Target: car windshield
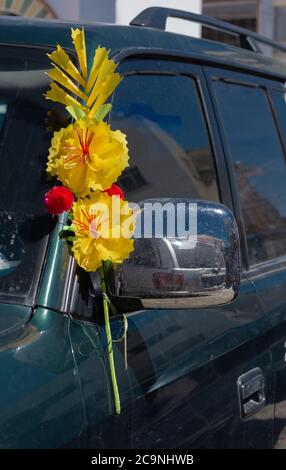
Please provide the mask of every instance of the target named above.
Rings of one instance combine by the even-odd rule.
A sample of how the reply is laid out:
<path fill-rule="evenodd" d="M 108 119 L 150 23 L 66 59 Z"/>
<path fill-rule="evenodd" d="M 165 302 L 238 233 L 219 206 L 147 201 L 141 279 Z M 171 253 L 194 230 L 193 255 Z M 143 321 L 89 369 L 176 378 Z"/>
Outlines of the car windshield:
<path fill-rule="evenodd" d="M 48 152 L 51 140 L 51 126 L 56 127 L 58 121 L 64 118 L 53 104 L 44 99 L 43 93 L 48 89 L 48 77 L 44 74 L 49 68 L 49 62 L 44 49 L 7 46 L 0 46 L 0 53 L 0 302 L 31 305 L 33 302 L 51 228 L 55 221 L 45 211 L 43 202 L 45 193 L 50 185 L 46 178 L 45 169 Z"/>

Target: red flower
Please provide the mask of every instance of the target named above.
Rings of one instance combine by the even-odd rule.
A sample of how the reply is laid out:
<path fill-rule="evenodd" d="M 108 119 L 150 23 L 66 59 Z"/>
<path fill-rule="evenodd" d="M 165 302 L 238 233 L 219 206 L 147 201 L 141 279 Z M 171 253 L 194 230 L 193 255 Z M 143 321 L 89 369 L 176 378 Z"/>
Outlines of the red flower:
<path fill-rule="evenodd" d="M 105 192 L 111 197 L 113 196 L 117 196 L 121 198 L 120 199 L 124 200 L 125 196 L 123 190 L 118 186 L 114 184 L 110 187 L 110 188 L 104 191 Z"/>
<path fill-rule="evenodd" d="M 66 211 L 69 211 L 74 201 L 74 196 L 70 190 L 63 186 L 55 186 L 45 194 L 45 206 L 47 210 L 50 214 L 57 215 L 62 213 Z"/>

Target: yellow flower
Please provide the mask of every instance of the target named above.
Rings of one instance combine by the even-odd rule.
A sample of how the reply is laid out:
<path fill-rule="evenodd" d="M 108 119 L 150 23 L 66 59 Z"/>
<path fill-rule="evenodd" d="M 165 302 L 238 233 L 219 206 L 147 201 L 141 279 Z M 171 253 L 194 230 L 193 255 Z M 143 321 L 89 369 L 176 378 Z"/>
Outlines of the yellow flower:
<path fill-rule="evenodd" d="M 58 45 L 56 50 L 52 54 L 48 54 L 54 68 L 47 73 L 51 79 L 51 88 L 45 95 L 47 99 L 63 104 L 67 106 L 74 105 L 81 108 L 85 112 L 88 117 L 93 117 L 97 111 L 106 101 L 111 95 L 123 78 L 115 71 L 117 65 L 114 61 L 109 59 L 107 49 L 98 47 L 95 52 L 90 72 L 88 72 L 85 38 L 84 30 L 72 30 L 72 39 L 77 54 L 80 70 L 78 70 L 66 52 Z M 75 96 L 82 101 L 76 101 Z"/>
<path fill-rule="evenodd" d="M 107 123 L 103 122 L 98 122 L 85 118 L 77 121 L 66 128 L 54 133 L 50 150 L 47 171 L 50 175 L 55 176 L 77 196 L 85 196 L 92 190 L 103 190 L 107 189 L 115 182 L 122 172 L 128 165 L 129 158 L 127 144 L 125 135 L 118 130 L 112 131 Z"/>
<path fill-rule="evenodd" d="M 74 203 L 72 208 L 73 220 L 73 224 L 75 232 L 75 241 L 73 242 L 72 251 L 77 262 L 81 267 L 87 271 L 94 271 L 101 266 L 102 262 L 109 260 L 115 263 L 121 263 L 127 258 L 133 250 L 133 241 L 131 237 L 134 231 L 134 216 L 132 211 L 127 202 L 115 196 L 111 197 L 106 193 L 97 191 L 91 194 L 89 198 L 81 199 Z"/>

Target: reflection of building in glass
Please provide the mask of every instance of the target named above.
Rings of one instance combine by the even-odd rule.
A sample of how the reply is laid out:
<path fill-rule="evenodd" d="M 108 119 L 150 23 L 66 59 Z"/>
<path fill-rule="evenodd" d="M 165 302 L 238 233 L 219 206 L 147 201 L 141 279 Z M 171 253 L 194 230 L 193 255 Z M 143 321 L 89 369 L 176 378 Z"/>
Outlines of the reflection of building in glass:
<path fill-rule="evenodd" d="M 215 170 L 213 164 L 212 160 L 210 158 L 210 152 L 208 148 L 193 149 L 182 154 L 182 158 L 184 162 L 189 168 L 190 174 L 193 175 L 194 184 L 197 184 L 199 187 L 203 184 L 206 189 L 207 187 L 207 193 L 209 200 L 216 200 L 217 190 L 217 179 Z"/>
<path fill-rule="evenodd" d="M 211 154 L 206 141 L 206 148 L 186 150 L 174 138 L 155 123 L 139 116 L 113 120 L 113 127 L 123 129 L 128 136 L 131 159 L 131 166 L 124 172 L 119 181 L 120 185 L 124 191 L 132 193 L 132 199 L 137 201 L 149 197 L 169 197 L 174 194 L 178 197 L 191 197 L 200 199 L 217 200 L 218 195 L 216 175 Z M 161 170 L 154 171 L 154 159 L 158 165 Z M 172 182 L 172 193 L 170 193 L 170 182 Z"/>
<path fill-rule="evenodd" d="M 245 167 L 236 161 L 235 168 L 238 190 L 240 197 L 243 213 L 244 223 L 246 228 L 251 260 L 255 262 L 257 260 L 274 258 L 286 254 L 286 220 L 273 205 L 270 201 L 260 194 L 252 185 L 250 178 L 261 174 L 261 169 L 258 167 Z"/>
<path fill-rule="evenodd" d="M 147 185 L 147 182 L 137 166 L 134 166 L 126 168 L 124 172 L 120 178 L 120 185 L 124 191 L 124 192 L 128 192 L 136 190 L 142 187 L 143 186 Z"/>

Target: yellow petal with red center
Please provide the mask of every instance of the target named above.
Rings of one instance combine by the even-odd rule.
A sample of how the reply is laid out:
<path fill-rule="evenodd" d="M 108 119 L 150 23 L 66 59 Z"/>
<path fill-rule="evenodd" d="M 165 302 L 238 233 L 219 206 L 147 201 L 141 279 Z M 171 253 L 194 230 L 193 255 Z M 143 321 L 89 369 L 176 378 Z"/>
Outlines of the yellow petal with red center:
<path fill-rule="evenodd" d="M 68 55 L 60 45 L 58 45 L 56 51 L 52 52 L 51 54 L 47 54 L 51 61 L 55 63 L 75 80 L 81 84 L 84 88 L 86 86 L 86 82 L 76 67 L 73 63 Z"/>
<path fill-rule="evenodd" d="M 79 62 L 83 77 L 86 78 L 87 76 L 87 62 L 86 47 L 84 30 L 76 29 L 72 29 L 72 38 L 74 46 L 75 47 Z"/>
<path fill-rule="evenodd" d="M 75 240 L 73 244 L 72 250 L 79 265 L 84 269 L 88 271 L 94 271 L 101 266 L 102 261 L 110 260 L 116 263 L 121 263 L 127 258 L 133 250 L 133 240 L 131 239 L 134 229 L 134 216 L 132 211 L 127 202 L 115 197 L 115 198 L 110 197 L 107 193 L 95 192 L 85 199 L 79 199 L 73 204 L 72 211 L 74 219 L 75 233 Z M 127 235 L 123 233 L 123 229 L 126 222 L 131 228 Z M 113 237 L 113 226 L 119 228 L 118 238 Z M 85 231 L 82 228 L 88 226 L 93 228 Z"/>
<path fill-rule="evenodd" d="M 127 165 L 129 159 L 125 136 L 119 131 L 111 131 L 109 125 L 104 122 L 97 123 L 96 121 L 85 118 L 77 121 L 54 135 L 49 155 L 48 172 L 55 176 L 78 197 L 82 197 L 88 195 L 91 190 L 104 190 L 110 187 L 118 178 Z"/>

